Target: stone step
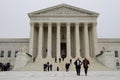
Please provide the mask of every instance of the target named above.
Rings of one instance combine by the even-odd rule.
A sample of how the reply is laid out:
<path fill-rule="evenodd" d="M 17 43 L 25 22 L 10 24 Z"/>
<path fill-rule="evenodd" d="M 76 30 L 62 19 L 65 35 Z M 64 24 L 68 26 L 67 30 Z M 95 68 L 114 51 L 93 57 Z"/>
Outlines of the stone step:
<path fill-rule="evenodd" d="M 53 66 L 53 71 L 56 71 L 58 66 L 60 71 L 65 71 L 65 64 L 68 63 L 69 63 L 69 59 L 65 59 L 63 62 L 62 60 L 60 64 L 57 60 L 57 62 L 56 64 L 54 59 L 43 59 L 43 60 L 32 62 L 27 64 L 25 67 L 18 69 L 16 70 L 21 70 L 25 71 L 23 70 L 28 71 L 43 71 L 43 64 L 47 63 L 48 61 L 50 65 L 51 63 Z M 89 68 L 89 70 L 93 71 L 98 70 L 98 71 L 101 70 L 99 71 L 104 70 L 111 70 L 111 69 L 105 66 L 99 62 L 95 59 L 89 59 L 90 63 Z M 75 70 L 75 66 L 74 63 L 75 59 L 72 59 L 72 64 L 70 65 L 70 69 L 68 70 L 73 71 Z M 83 69 L 82 67 L 81 69 Z"/>

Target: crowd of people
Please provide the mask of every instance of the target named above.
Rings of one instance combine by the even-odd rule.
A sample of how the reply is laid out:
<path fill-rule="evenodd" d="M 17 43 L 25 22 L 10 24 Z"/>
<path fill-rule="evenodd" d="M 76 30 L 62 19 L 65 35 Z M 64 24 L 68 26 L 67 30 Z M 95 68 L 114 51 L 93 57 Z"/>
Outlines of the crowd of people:
<path fill-rule="evenodd" d="M 52 71 L 52 64 L 48 64 L 50 63 L 48 62 L 44 64 L 43 63 L 43 67 L 44 71 Z"/>
<path fill-rule="evenodd" d="M 89 63 L 90 64 L 89 60 L 85 57 L 83 61 L 82 61 L 78 58 L 76 59 L 74 63 L 77 75 L 80 76 L 81 65 L 83 65 L 84 71 L 86 76 L 87 76 L 88 68 Z M 0 63 L 0 71 L 10 71 L 11 67 L 10 69 L 11 66 L 10 63 L 5 63 L 7 64 Z M 53 65 L 48 62 L 44 64 L 43 65 L 43 70 L 46 71 L 52 71 Z M 68 72 L 71 64 L 72 64 L 72 59 L 70 59 L 69 62 L 65 63 L 65 68 L 66 72 Z M 59 57 L 58 61 L 60 64 L 62 60 L 63 61 L 65 60 L 60 58 Z M 59 66 L 58 67 L 57 65 L 56 70 L 59 71 Z M 57 59 L 55 57 L 55 63 L 57 63 Z"/>
<path fill-rule="evenodd" d="M 5 63 L 7 64 L 0 63 L 0 71 L 10 71 L 10 65 L 11 67 L 10 63 Z"/>
<path fill-rule="evenodd" d="M 82 62 L 79 58 L 76 59 L 74 63 L 77 75 L 80 76 L 81 65 L 82 66 L 83 64 L 84 71 L 86 76 L 87 76 L 88 68 L 90 67 L 88 67 L 90 63 L 88 59 L 87 60 L 86 56 Z M 52 71 L 52 69 L 53 65 L 51 63 L 50 65 L 48 61 L 47 63 L 43 64 L 43 67 L 44 71 Z M 69 62 L 65 63 L 65 68 L 66 72 L 68 72 L 71 64 L 72 64 L 72 59 L 70 59 Z M 55 58 L 55 63 L 59 62 L 60 64 L 62 60 L 63 61 L 65 60 L 61 58 L 59 58 L 57 62 L 57 58 Z M 59 71 L 59 67 L 57 66 L 56 70 Z"/>

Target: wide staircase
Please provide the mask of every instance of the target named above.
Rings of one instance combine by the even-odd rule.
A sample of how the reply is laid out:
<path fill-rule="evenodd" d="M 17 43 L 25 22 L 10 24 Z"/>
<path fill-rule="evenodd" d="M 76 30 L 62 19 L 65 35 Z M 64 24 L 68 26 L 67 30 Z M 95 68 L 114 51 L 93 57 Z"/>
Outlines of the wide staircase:
<path fill-rule="evenodd" d="M 52 69 L 53 71 L 57 71 L 57 68 L 58 66 L 60 71 L 65 71 L 66 69 L 65 70 L 65 65 L 66 63 L 70 63 L 70 59 L 64 59 L 64 61 L 60 60 L 62 61 L 60 63 L 58 59 L 56 63 L 54 58 L 51 59 L 43 59 L 38 61 L 32 62 L 30 62 L 22 68 L 16 69 L 18 71 L 43 71 L 43 65 L 47 63 L 48 61 L 50 65 L 51 63 L 52 65 Z M 90 58 L 89 61 L 90 61 L 89 70 L 93 71 L 97 70 L 95 71 L 100 71 L 113 70 L 105 66 L 101 63 L 99 62 L 95 59 Z M 72 59 L 72 64 L 71 62 L 70 66 L 69 70 L 71 71 L 74 71 L 75 69 L 75 67 L 74 63 L 75 59 Z M 83 70 L 83 66 L 81 66 L 81 70 Z M 82 58 L 81 61 L 83 60 Z"/>

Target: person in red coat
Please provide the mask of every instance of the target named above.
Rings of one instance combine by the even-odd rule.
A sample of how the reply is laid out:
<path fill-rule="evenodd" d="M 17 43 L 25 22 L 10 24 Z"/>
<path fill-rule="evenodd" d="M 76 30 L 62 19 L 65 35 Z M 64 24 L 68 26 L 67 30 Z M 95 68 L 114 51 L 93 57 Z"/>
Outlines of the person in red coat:
<path fill-rule="evenodd" d="M 88 65 L 90 64 L 89 60 L 85 57 L 82 63 L 84 68 L 85 74 L 87 77 Z"/>

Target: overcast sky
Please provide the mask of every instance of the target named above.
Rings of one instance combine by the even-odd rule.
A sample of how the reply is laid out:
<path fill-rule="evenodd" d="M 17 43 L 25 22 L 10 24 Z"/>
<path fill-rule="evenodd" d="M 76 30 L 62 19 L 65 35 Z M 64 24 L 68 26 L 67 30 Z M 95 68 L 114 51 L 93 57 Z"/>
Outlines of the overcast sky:
<path fill-rule="evenodd" d="M 0 0 L 0 38 L 29 38 L 30 32 L 30 28 L 29 21 L 30 21 L 27 14 L 28 13 L 38 10 L 53 6 L 64 3 L 67 4 L 81 8 L 96 12 L 100 14 L 98 18 L 97 30 L 97 34 L 98 38 L 120 38 L 120 0 Z"/>

